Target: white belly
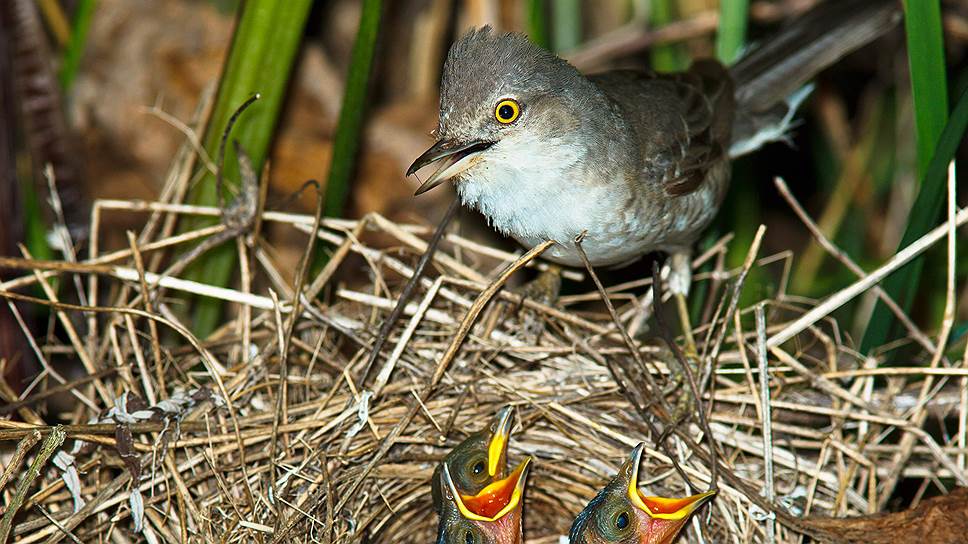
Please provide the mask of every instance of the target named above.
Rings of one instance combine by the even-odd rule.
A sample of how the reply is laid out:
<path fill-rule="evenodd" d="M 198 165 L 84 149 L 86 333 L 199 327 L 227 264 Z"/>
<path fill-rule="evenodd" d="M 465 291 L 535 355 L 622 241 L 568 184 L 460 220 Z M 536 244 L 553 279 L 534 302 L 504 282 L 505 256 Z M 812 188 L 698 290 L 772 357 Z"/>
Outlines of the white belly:
<path fill-rule="evenodd" d="M 636 194 L 632 196 L 630 185 L 622 179 L 588 181 L 577 167 L 577 154 L 569 152 L 568 146 L 553 147 L 556 156 L 537 161 L 525 149 L 502 142 L 488 150 L 489 158 L 467 172 L 456 185 L 464 204 L 481 212 L 495 229 L 530 248 L 550 239 L 558 243 L 543 254 L 547 259 L 571 266 L 583 265 L 573 242 L 578 235 L 586 233 L 582 246 L 592 264 L 598 266 L 613 265 L 631 261 L 648 252 L 688 247 L 698 229 L 704 227 L 714 214 L 700 210 L 716 210 L 716 197 L 704 188 L 681 199 L 700 199 L 699 206 L 686 206 L 696 213 L 674 215 L 664 198 L 651 202 L 642 187 L 636 187 Z"/>

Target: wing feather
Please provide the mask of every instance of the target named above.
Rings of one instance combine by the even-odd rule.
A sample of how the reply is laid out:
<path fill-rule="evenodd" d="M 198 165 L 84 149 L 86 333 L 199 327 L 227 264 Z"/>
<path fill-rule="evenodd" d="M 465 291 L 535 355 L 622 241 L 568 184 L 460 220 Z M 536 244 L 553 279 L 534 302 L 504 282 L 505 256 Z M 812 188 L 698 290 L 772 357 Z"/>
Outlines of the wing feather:
<path fill-rule="evenodd" d="M 648 182 L 658 183 L 669 196 L 689 195 L 703 185 L 709 169 L 727 158 L 735 105 L 732 82 L 726 69 L 717 61 L 705 60 L 695 63 L 688 71 L 670 74 L 625 70 L 606 72 L 591 77 L 621 109 L 630 129 L 637 133 L 640 144 L 640 157 L 644 176 Z"/>

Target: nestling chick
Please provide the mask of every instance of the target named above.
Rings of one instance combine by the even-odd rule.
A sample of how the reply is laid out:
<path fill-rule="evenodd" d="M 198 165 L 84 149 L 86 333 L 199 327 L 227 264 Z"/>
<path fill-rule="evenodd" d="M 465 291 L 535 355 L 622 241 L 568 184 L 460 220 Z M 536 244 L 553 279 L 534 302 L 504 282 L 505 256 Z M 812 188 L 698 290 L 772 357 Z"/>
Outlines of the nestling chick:
<path fill-rule="evenodd" d="M 672 543 L 693 512 L 715 495 L 715 490 L 683 498 L 667 498 L 645 495 L 638 487 L 638 476 L 643 444 L 639 444 L 632 452 L 629 458 L 609 484 L 585 507 L 575 520 L 570 531 L 570 544 L 668 544 Z"/>
<path fill-rule="evenodd" d="M 461 494 L 457 489 L 446 464 L 441 468 L 441 495 L 442 502 L 438 530 L 437 544 L 519 544 L 523 542 L 522 527 L 524 497 L 526 481 L 531 459 L 529 456 L 506 478 L 492 483 L 473 496 Z"/>
<path fill-rule="evenodd" d="M 436 468 L 431 481 L 433 501 L 435 509 L 439 514 L 442 504 L 442 475 L 444 466 L 448 467 L 456 488 L 460 494 L 472 496 L 478 494 L 487 486 L 507 476 L 507 449 L 512 427 L 513 406 L 507 406 L 498 412 L 494 419 L 483 429 L 472 434 L 450 452 Z"/>

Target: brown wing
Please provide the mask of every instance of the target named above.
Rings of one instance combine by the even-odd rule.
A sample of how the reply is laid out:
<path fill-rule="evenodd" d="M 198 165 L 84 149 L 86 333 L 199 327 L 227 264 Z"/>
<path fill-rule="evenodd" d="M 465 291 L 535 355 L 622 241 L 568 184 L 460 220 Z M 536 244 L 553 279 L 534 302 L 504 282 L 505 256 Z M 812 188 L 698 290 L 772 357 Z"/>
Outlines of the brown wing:
<path fill-rule="evenodd" d="M 674 196 L 688 194 L 696 190 L 706 178 L 707 170 L 726 158 L 729 145 L 734 109 L 732 82 L 725 68 L 715 60 L 697 61 L 687 72 L 658 75 L 650 72 L 622 71 L 608 72 L 591 77 L 616 103 L 641 143 L 642 168 L 647 178 L 658 182 L 667 194 Z"/>

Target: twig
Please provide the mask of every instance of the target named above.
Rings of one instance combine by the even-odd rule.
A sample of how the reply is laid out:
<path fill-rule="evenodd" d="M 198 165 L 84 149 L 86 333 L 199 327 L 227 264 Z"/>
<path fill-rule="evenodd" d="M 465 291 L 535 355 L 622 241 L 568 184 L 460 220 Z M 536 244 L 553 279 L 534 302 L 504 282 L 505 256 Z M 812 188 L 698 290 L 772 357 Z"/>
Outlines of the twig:
<path fill-rule="evenodd" d="M 776 177 L 773 181 L 781 195 L 787 202 L 801 221 L 807 228 L 818 244 L 859 278 L 866 277 L 866 272 L 844 252 L 827 238 L 798 202 L 782 178 Z M 923 333 L 880 285 L 876 284 L 872 288 L 881 301 L 889 308 L 908 331 L 911 336 L 929 352 L 935 353 L 937 348 L 927 335 Z"/>
<path fill-rule="evenodd" d="M 273 433 L 270 443 L 271 490 L 279 508 L 280 493 L 275 487 L 277 469 L 276 460 L 276 453 L 279 435 L 278 430 L 280 423 L 289 424 L 289 398 L 288 387 L 290 347 L 300 311 L 307 274 L 312 261 L 317 239 L 315 236 L 309 236 L 299 262 L 293 288 L 292 311 L 285 324 L 281 324 L 281 312 L 274 312 L 281 337 L 279 344 L 279 365 L 280 371 L 279 390 L 273 422 Z M 320 227 L 325 201 L 317 181 L 309 180 L 306 184 L 315 188 L 317 198 L 312 232 L 316 232 Z M 278 511 L 274 531 L 280 530 L 284 517 Z M 288 450 L 288 439 L 283 435 L 283 449 Z M 247 475 L 245 479 L 248 484 Z"/>
<path fill-rule="evenodd" d="M 772 420 L 771 399 L 769 381 L 765 310 L 764 303 L 756 306 L 755 313 L 757 333 L 757 353 L 762 411 L 762 433 L 765 471 L 764 476 L 764 488 L 766 501 L 771 505 L 775 503 L 773 453 Z M 768 544 L 774 544 L 776 540 L 775 529 L 775 514 L 771 511 L 766 513 L 766 536 Z"/>
<path fill-rule="evenodd" d="M 425 403 L 437 386 L 456 355 L 484 307 L 504 285 L 513 273 L 522 268 L 554 244 L 552 241 L 547 241 L 534 247 L 509 266 L 478 296 L 473 305 L 467 312 L 453 336 L 450 344 L 438 363 L 429 381 L 418 398 L 419 402 L 411 402 L 407 412 L 382 441 L 379 448 L 344 494 L 335 510 L 340 511 L 346 503 L 356 492 L 363 481 L 389 450 L 409 424 L 420 408 L 421 403 Z"/>
<path fill-rule="evenodd" d="M 236 122 L 243 112 L 252 104 L 261 98 L 260 93 L 255 93 L 244 101 L 232 114 L 228 120 L 221 136 L 217 153 L 217 166 L 215 180 L 215 185 L 217 204 L 218 209 L 224 209 L 223 202 L 223 182 L 225 149 L 229 136 Z"/>
<path fill-rule="evenodd" d="M 940 363 L 952 329 L 955 318 L 956 245 L 955 228 L 956 193 L 955 186 L 955 164 L 953 160 L 949 165 L 947 182 L 948 194 L 947 219 L 945 232 L 947 236 L 947 252 L 946 299 L 941 328 L 938 337 L 937 348 L 927 368 L 936 368 Z M 878 503 L 879 510 L 884 508 L 892 496 L 902 468 L 911 454 L 916 438 L 913 434 L 907 433 L 901 440 L 900 451 L 893 457 L 890 474 L 882 483 L 882 491 Z M 912 425 L 919 427 L 923 425 L 927 415 L 926 406 L 926 399 L 934 383 L 934 377 L 928 374 L 921 386 L 917 407 L 911 419 Z"/>
<path fill-rule="evenodd" d="M 459 199 L 455 198 L 451 203 L 437 227 L 426 249 L 418 261 L 410 278 L 403 288 L 393 309 L 382 325 L 368 357 L 362 377 L 360 381 L 361 386 L 365 385 L 379 355 L 393 328 L 402 315 L 427 266 L 431 261 L 444 234 L 448 225 L 453 218 L 459 206 Z"/>
<path fill-rule="evenodd" d="M 584 232 L 574 239 L 575 247 L 585 267 L 599 292 L 608 312 L 626 347 L 646 381 L 648 389 L 647 393 L 657 400 L 666 416 L 671 419 L 674 415 L 674 411 L 646 365 L 628 332 L 621 324 L 620 318 L 586 254 L 581 244 L 585 235 Z M 622 389 L 629 401 L 635 405 L 644 423 L 648 426 L 657 446 L 665 452 L 684 481 L 690 488 L 695 487 L 679 463 L 676 456 L 671 452 L 665 440 L 670 428 L 675 428 L 675 424 L 664 421 L 666 428 L 661 433 L 648 416 L 648 405 L 641 405 L 631 393 L 617 369 L 608 359 L 604 359 L 609 370 L 616 382 Z M 595 357 L 600 361 L 604 358 Z"/>
<path fill-rule="evenodd" d="M 791 339 L 854 298 L 879 283 L 889 275 L 919 255 L 947 235 L 950 227 L 949 222 L 945 222 L 900 251 L 887 262 L 865 277 L 828 297 L 825 301 L 812 309 L 778 333 L 769 338 L 767 344 L 769 348 L 774 348 Z M 958 212 L 953 223 L 956 228 L 968 223 L 968 207 Z"/>
<path fill-rule="evenodd" d="M 166 383 L 164 372 L 164 362 L 161 355 L 160 341 L 156 322 L 149 319 L 148 323 L 154 361 L 155 376 L 161 398 L 167 398 Z M 141 296 L 146 312 L 151 313 L 155 312 L 152 302 L 147 283 L 144 279 L 145 270 L 142 257 L 137 245 L 136 237 L 132 231 L 126 232 L 136 269 L 139 275 L 139 285 L 141 292 Z M 149 399 L 154 405 L 153 393 L 149 393 Z M 146 393 L 150 392 L 150 388 L 146 386 Z"/>
<path fill-rule="evenodd" d="M 0 542 L 6 543 L 9 535 L 14 517 L 26 498 L 27 493 L 35 481 L 41 474 L 41 468 L 45 466 L 53 453 L 63 442 L 65 438 L 64 432 L 56 427 L 44 442 L 38 454 L 24 473 L 17 488 L 0 521 Z"/>
<path fill-rule="evenodd" d="M 10 478 L 19 470 L 29 450 L 41 440 L 42 435 L 39 431 L 35 430 L 20 440 L 14 453 L 10 459 L 2 474 L 0 474 L 0 492 L 2 492 Z"/>
<path fill-rule="evenodd" d="M 377 376 L 373 385 L 373 389 L 374 399 L 378 397 L 387 384 L 396 363 L 402 355 L 409 341 L 426 312 L 436 296 L 439 289 L 442 284 L 442 278 L 438 277 L 434 282 L 429 289 L 401 335 L 397 344 Z"/>
<path fill-rule="evenodd" d="M 662 313 L 660 307 L 662 296 L 662 283 L 660 279 L 660 272 L 658 263 L 654 261 L 653 266 L 654 311 L 660 336 L 673 354 L 685 376 L 695 403 L 697 415 L 702 429 L 709 444 L 709 454 L 711 459 L 716 460 L 719 455 L 719 451 L 716 445 L 715 437 L 709 425 L 699 389 L 695 377 L 685 356 L 672 337 L 671 330 Z M 711 474 L 710 489 L 716 489 L 718 482 L 718 463 L 714 462 L 709 464 Z"/>

